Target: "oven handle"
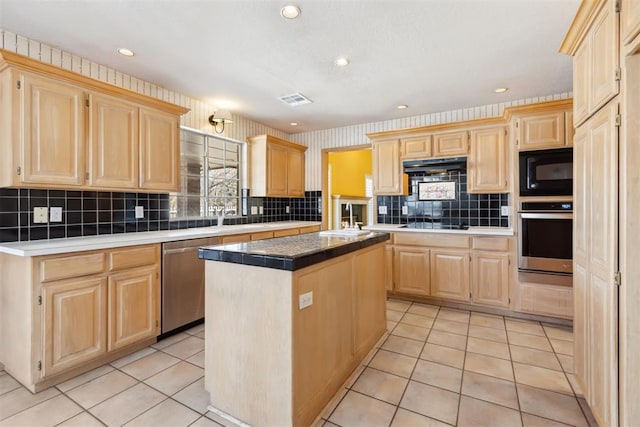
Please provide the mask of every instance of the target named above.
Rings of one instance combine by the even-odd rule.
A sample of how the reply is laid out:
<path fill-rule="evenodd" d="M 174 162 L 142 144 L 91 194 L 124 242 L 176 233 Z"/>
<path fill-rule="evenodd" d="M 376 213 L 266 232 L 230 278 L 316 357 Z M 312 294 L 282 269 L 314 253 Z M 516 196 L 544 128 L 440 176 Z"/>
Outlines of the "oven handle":
<path fill-rule="evenodd" d="M 573 219 L 573 214 L 564 212 L 562 213 L 536 213 L 523 212 L 519 213 L 520 218 L 529 219 Z"/>

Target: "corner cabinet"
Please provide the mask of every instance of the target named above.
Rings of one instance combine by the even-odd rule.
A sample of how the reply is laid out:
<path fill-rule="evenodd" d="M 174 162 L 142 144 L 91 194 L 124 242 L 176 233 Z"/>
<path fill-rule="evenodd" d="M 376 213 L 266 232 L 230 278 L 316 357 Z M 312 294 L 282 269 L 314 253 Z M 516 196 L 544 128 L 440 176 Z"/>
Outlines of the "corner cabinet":
<path fill-rule="evenodd" d="M 251 195 L 258 197 L 304 197 L 305 165 L 305 153 L 307 147 L 269 135 L 261 135 L 248 138 L 250 154 L 251 184 Z"/>
<path fill-rule="evenodd" d="M 0 186 L 29 188 L 92 189 L 161 192 L 177 191 L 179 186 L 179 118 L 187 109 L 19 55 L 0 49 L 0 147 L 5 154 L 0 161 Z"/>
<path fill-rule="evenodd" d="M 404 194 L 404 189 L 403 176 L 401 166 L 401 159 L 400 144 L 398 139 L 391 139 L 393 140 L 372 141 L 372 155 L 373 191 L 374 195 L 400 195 Z"/>
<path fill-rule="evenodd" d="M 1 273 L 0 294 L 3 298 L 0 314 L 0 347 L 0 360 L 11 375 L 32 391 L 38 391 L 153 343 L 160 332 L 160 244 L 153 244 L 110 249 L 35 257 L 20 257 L 0 254 Z M 24 284 L 16 292 L 16 281 Z"/>

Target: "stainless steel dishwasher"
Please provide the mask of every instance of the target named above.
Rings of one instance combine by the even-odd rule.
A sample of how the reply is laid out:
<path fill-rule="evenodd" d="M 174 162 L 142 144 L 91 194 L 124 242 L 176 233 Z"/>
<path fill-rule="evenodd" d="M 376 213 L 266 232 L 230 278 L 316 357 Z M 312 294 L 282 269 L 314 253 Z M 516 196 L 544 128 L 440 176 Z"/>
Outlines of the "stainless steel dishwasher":
<path fill-rule="evenodd" d="M 219 237 L 210 237 L 163 243 L 162 275 L 162 324 L 161 333 L 164 334 L 201 319 L 204 317 L 204 289 L 205 283 L 204 272 L 205 268 L 204 261 L 198 258 L 198 248 L 217 244 L 221 241 Z"/>

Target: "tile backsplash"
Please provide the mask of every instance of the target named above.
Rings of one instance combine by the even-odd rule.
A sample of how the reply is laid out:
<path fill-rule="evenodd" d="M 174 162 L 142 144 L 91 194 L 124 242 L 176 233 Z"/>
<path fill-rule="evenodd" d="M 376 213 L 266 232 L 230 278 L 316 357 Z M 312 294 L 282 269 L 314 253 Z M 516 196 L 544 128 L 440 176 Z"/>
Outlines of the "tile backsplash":
<path fill-rule="evenodd" d="M 179 220 L 169 220 L 169 194 L 81 191 L 29 189 L 0 188 L 0 242 L 23 241 L 150 231 L 212 226 L 216 224 L 216 218 Z M 292 220 L 313 221 L 321 221 L 321 191 L 308 191 L 303 198 L 286 198 L 248 197 L 243 201 L 249 206 L 263 207 L 263 214 L 232 217 L 225 218 L 225 224 L 241 224 Z M 50 222 L 46 224 L 37 224 L 33 222 L 33 207 L 62 207 L 62 222 Z M 143 206 L 145 218 L 135 219 L 135 206 Z"/>
<path fill-rule="evenodd" d="M 378 223 L 399 224 L 418 222 L 431 222 L 449 225 L 490 226 L 509 227 L 508 216 L 501 216 L 501 207 L 509 205 L 509 194 L 467 194 L 467 171 L 452 171 L 445 174 L 431 175 L 411 174 L 409 184 L 409 196 L 377 196 L 378 207 L 386 206 L 387 214 L 377 214 Z M 451 181 L 455 182 L 456 191 L 455 199 L 449 200 L 434 200 L 422 201 L 418 200 L 418 182 Z M 402 206 L 406 206 L 407 214 L 402 213 Z"/>

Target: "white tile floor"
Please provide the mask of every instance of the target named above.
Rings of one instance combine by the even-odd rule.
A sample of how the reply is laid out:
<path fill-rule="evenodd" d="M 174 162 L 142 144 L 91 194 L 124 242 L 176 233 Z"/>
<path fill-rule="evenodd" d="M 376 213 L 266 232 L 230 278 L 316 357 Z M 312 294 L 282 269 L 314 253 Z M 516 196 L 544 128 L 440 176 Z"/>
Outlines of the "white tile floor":
<path fill-rule="evenodd" d="M 453 425 L 527 426 L 596 425 L 573 377 L 572 332 L 563 328 L 495 316 L 391 300 L 388 304 L 388 335 L 384 337 L 327 406 L 316 424 L 320 426 L 430 426 Z M 150 347 L 34 395 L 29 392 L 4 371 L 0 371 L 0 426 L 88 426 L 113 425 L 142 426 L 216 426 L 226 422 L 207 410 L 208 396 L 203 387 L 203 325 L 165 339 Z"/>

